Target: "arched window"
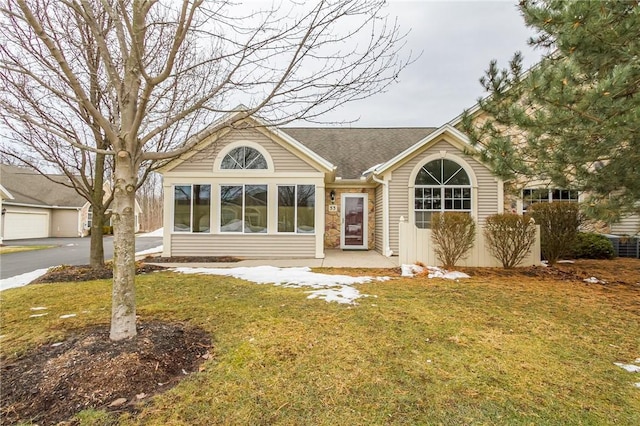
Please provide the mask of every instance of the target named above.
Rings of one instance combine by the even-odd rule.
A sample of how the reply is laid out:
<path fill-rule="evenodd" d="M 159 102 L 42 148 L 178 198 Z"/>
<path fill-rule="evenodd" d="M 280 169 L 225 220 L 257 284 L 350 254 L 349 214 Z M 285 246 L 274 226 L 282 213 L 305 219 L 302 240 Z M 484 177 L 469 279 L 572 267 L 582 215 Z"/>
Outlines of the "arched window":
<path fill-rule="evenodd" d="M 267 162 L 262 154 L 256 149 L 246 146 L 241 146 L 231 150 L 223 159 L 221 163 L 221 169 L 267 169 L 268 167 Z"/>
<path fill-rule="evenodd" d="M 472 212 L 471 182 L 467 173 L 457 162 L 446 159 L 438 159 L 429 162 L 422 166 L 416 177 L 414 186 L 415 190 L 414 202 L 415 210 L 415 223 L 418 228 L 430 228 L 431 217 L 432 213 L 449 211 Z"/>

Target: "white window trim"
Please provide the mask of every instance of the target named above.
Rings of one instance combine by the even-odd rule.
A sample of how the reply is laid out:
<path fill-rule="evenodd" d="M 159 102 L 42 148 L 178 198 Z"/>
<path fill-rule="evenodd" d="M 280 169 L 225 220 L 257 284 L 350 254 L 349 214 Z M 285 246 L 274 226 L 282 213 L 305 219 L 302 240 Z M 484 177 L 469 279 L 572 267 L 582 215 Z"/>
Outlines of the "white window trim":
<path fill-rule="evenodd" d="M 255 142 L 247 140 L 241 140 L 230 143 L 221 149 L 214 161 L 213 171 L 215 172 L 250 174 L 257 173 L 274 172 L 275 170 L 273 161 L 267 150 L 261 145 Z M 225 169 L 221 168 L 222 161 L 232 150 L 244 146 L 252 148 L 258 151 L 264 158 L 267 164 L 267 169 Z"/>
<path fill-rule="evenodd" d="M 208 235 L 212 234 L 212 229 L 211 225 L 212 217 L 212 211 L 211 204 L 213 201 L 213 186 L 209 183 L 176 183 L 171 185 L 171 200 L 172 204 L 171 215 L 171 233 L 183 235 L 185 234 L 202 235 Z M 193 220 L 194 222 L 193 213 L 193 189 L 194 185 L 206 186 L 205 185 L 210 186 L 209 215 L 209 229 L 205 232 L 193 232 Z M 190 200 L 191 204 L 190 209 L 190 222 L 189 231 L 179 231 L 175 230 L 175 186 L 189 186 L 191 189 Z"/>
<path fill-rule="evenodd" d="M 270 202 L 269 191 L 270 185 L 265 183 L 222 183 L 218 185 L 218 192 L 217 196 L 218 200 L 218 208 L 217 233 L 223 235 L 273 235 L 273 232 L 269 232 Z M 265 186 L 267 191 L 266 218 L 266 232 L 244 232 L 245 204 L 245 194 L 246 186 Z M 221 188 L 224 186 L 238 186 L 242 187 L 242 210 L 241 210 L 243 225 L 241 231 L 223 231 L 221 223 L 222 219 L 222 193 Z"/>
<path fill-rule="evenodd" d="M 424 157 L 420 160 L 412 170 L 409 180 L 409 222 L 416 225 L 415 219 L 416 211 L 442 212 L 446 211 L 459 212 L 469 212 L 471 216 L 474 220 L 477 216 L 478 206 L 478 185 L 477 178 L 472 168 L 464 158 L 454 153 L 444 150 Z M 442 204 L 442 210 L 415 210 L 415 188 L 428 188 L 426 187 L 441 188 L 470 188 L 471 192 L 471 210 L 444 210 L 444 201 Z M 424 166 L 430 162 L 439 159 L 446 159 L 456 162 L 467 174 L 470 181 L 470 185 L 454 185 L 450 186 L 434 185 L 415 185 L 415 181 L 418 175 Z"/>
<path fill-rule="evenodd" d="M 276 184 L 276 204 L 275 208 L 276 222 L 275 234 L 296 235 L 316 235 L 317 226 L 315 218 L 315 214 L 317 207 L 315 201 L 317 197 L 317 186 L 314 184 L 281 184 Z M 314 232 L 298 232 L 298 198 L 297 200 L 298 192 L 298 186 L 302 186 L 300 185 L 313 186 L 314 188 Z M 295 188 L 294 231 L 278 231 L 279 215 L 279 188 L 287 186 L 292 186 Z"/>

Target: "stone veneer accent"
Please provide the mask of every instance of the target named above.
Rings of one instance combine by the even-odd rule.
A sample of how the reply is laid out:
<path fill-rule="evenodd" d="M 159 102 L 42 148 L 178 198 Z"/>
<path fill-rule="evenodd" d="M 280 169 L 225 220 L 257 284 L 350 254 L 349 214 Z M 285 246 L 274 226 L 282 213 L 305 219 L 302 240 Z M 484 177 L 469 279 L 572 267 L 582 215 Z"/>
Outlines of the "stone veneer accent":
<path fill-rule="evenodd" d="M 368 194 L 368 249 L 371 250 L 375 249 L 375 189 L 371 188 L 325 188 L 325 221 L 324 248 L 340 248 L 341 226 L 341 194 L 346 193 L 364 193 Z M 339 209 L 335 212 L 329 212 L 329 206 L 331 205 L 330 194 L 333 189 L 335 192 L 335 204 Z"/>

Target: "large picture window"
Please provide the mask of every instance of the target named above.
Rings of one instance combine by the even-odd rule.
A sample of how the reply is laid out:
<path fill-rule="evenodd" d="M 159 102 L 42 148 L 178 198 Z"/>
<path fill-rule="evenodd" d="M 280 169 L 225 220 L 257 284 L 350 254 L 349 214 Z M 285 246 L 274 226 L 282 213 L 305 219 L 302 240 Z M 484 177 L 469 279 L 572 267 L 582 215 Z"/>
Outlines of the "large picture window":
<path fill-rule="evenodd" d="M 220 216 L 220 232 L 248 233 L 267 233 L 267 185 L 221 185 L 220 202 L 221 213 Z"/>
<path fill-rule="evenodd" d="M 425 164 L 417 174 L 414 187 L 414 201 L 415 221 L 417 228 L 430 228 L 431 217 L 434 212 L 456 211 L 461 212 L 471 212 L 472 206 L 472 195 L 471 184 L 468 174 L 458 163 L 447 159 L 438 159 Z"/>
<path fill-rule="evenodd" d="M 226 154 L 221 163 L 221 169 L 235 169 L 239 170 L 258 169 L 267 169 L 268 167 L 267 162 L 262 154 L 256 149 L 246 146 L 241 146 L 231 150 L 228 154 Z"/>
<path fill-rule="evenodd" d="M 211 185 L 175 185 L 174 190 L 174 232 L 183 232 L 206 233 L 210 232 L 211 189 Z"/>
<path fill-rule="evenodd" d="M 315 185 L 282 185 L 278 187 L 278 232 L 289 233 L 313 233 L 315 230 Z"/>

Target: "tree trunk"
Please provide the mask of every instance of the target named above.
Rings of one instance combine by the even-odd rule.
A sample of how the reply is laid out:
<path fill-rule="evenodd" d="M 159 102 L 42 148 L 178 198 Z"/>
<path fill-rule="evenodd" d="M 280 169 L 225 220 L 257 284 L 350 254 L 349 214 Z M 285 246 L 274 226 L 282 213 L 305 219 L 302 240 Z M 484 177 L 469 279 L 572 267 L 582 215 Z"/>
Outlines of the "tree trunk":
<path fill-rule="evenodd" d="M 90 265 L 93 269 L 104 265 L 104 247 L 103 242 L 105 219 L 104 192 L 103 191 L 105 167 L 105 155 L 97 153 L 95 157 L 95 163 L 93 177 L 93 187 L 91 204 L 92 208 L 92 219 L 90 249 Z M 96 141 L 100 140 L 96 138 Z"/>
<path fill-rule="evenodd" d="M 92 217 L 90 249 L 90 266 L 93 268 L 97 268 L 104 265 L 104 247 L 103 242 L 105 218 L 104 208 L 101 204 L 99 209 L 94 206 L 92 208 Z"/>
<path fill-rule="evenodd" d="M 121 151 L 115 160 L 115 173 L 114 196 L 112 214 L 112 222 L 114 229 L 114 252 L 113 275 L 112 304 L 112 312 L 110 336 L 111 340 L 119 340 L 136 336 L 135 276 L 135 191 L 137 180 L 136 169 L 128 153 Z"/>

